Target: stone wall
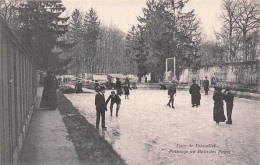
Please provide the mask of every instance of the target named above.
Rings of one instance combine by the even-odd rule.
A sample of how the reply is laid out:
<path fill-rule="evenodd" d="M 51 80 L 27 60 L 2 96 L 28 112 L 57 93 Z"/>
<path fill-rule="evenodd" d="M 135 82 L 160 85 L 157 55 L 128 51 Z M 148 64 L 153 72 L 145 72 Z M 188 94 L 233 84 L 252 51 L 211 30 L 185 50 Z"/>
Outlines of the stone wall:
<path fill-rule="evenodd" d="M 203 67 L 199 69 L 195 70 L 196 69 L 184 69 L 181 74 L 179 79 L 180 83 L 189 84 L 191 84 L 192 80 L 196 80 L 197 83 L 201 85 L 206 76 L 207 76 L 208 81 L 209 79 L 211 85 L 215 85 L 216 83 L 233 84 L 241 84 L 248 85 L 257 86 L 257 85 L 259 81 L 259 72 L 258 68 L 259 64 L 259 61 L 256 61 L 252 62 L 245 62 L 225 64 L 214 66 Z"/>

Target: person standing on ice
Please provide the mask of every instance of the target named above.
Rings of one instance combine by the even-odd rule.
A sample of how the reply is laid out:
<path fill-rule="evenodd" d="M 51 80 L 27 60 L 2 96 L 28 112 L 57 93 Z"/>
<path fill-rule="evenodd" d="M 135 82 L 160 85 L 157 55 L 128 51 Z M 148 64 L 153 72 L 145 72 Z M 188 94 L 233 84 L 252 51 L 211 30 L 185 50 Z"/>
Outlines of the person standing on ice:
<path fill-rule="evenodd" d="M 125 99 L 129 99 L 130 91 L 128 91 L 133 89 L 129 86 L 125 85 L 124 87 L 124 91 Z"/>
<path fill-rule="evenodd" d="M 203 80 L 203 85 L 205 93 L 205 95 L 208 95 L 209 87 L 209 79 L 208 81 L 206 76 L 204 82 Z"/>
<path fill-rule="evenodd" d="M 130 86 L 130 82 L 127 76 L 125 80 L 125 86 L 126 84 L 129 88 Z"/>
<path fill-rule="evenodd" d="M 105 95 L 104 97 L 105 90 L 103 86 L 98 86 L 96 89 L 97 94 L 96 94 L 95 98 L 96 112 L 96 128 L 99 129 L 100 117 L 101 114 L 102 120 L 101 124 L 103 129 L 106 129 L 105 122 L 105 111 L 107 111 L 107 109 L 105 99 Z"/>
<path fill-rule="evenodd" d="M 174 81 L 171 82 L 173 83 L 169 86 L 168 90 L 168 94 L 170 97 L 170 99 L 167 105 L 171 107 L 170 103 L 172 103 L 172 108 L 176 108 L 174 106 L 174 94 L 176 94 L 176 85 Z"/>
<path fill-rule="evenodd" d="M 223 101 L 225 98 L 224 94 L 221 92 L 222 88 L 223 87 L 215 86 L 215 91 L 213 97 L 214 103 L 213 114 L 213 118 L 216 123 L 219 124 L 219 122 L 225 122 L 226 118 L 224 114 Z"/>
<path fill-rule="evenodd" d="M 58 88 L 58 83 L 57 79 L 52 71 L 47 71 L 47 75 L 44 79 L 44 88 L 42 94 L 41 102 L 40 104 L 40 108 L 50 109 L 51 110 L 55 110 L 57 108 L 58 104 L 57 96 L 56 95 L 56 91 Z"/>
<path fill-rule="evenodd" d="M 191 99 L 192 107 L 196 107 L 194 106 L 198 107 L 200 104 L 200 87 L 196 84 L 196 80 L 191 81 L 193 82 L 193 83 L 190 88 L 189 91 L 189 92 L 191 95 Z"/>
<path fill-rule="evenodd" d="M 111 94 L 106 101 L 106 106 L 110 100 L 111 98 L 110 108 L 110 112 L 111 112 L 110 116 L 112 116 L 113 108 L 113 106 L 116 102 L 117 107 L 116 108 L 116 116 L 118 116 L 118 112 L 120 108 L 121 102 L 121 101 L 120 97 L 116 94 L 115 93 L 114 91 L 111 91 Z"/>
<path fill-rule="evenodd" d="M 232 118 L 232 113 L 234 98 L 234 96 L 231 92 L 229 88 L 226 88 L 225 93 L 225 98 L 226 106 L 227 114 L 228 122 L 227 120 L 226 124 L 231 124 L 232 126 L 232 120 L 231 116 Z"/>
<path fill-rule="evenodd" d="M 81 82 L 80 83 L 80 79 L 75 85 L 76 93 L 80 93 L 83 92 L 82 87 L 83 86 Z"/>
<path fill-rule="evenodd" d="M 116 84 L 117 95 L 121 96 L 123 93 L 121 85 L 121 82 L 119 78 L 115 78 L 117 79 Z"/>

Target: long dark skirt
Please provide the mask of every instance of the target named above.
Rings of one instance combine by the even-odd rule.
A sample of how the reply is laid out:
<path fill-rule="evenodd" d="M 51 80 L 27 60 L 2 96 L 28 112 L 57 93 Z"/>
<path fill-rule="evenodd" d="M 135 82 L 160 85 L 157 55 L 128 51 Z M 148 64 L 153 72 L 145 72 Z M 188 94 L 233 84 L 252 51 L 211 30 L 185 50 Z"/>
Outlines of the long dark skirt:
<path fill-rule="evenodd" d="M 219 122 L 225 122 L 226 118 L 224 114 L 224 110 L 223 105 L 216 105 L 215 103 L 213 110 L 213 115 L 214 121 Z"/>
<path fill-rule="evenodd" d="M 124 93 L 123 92 L 122 88 L 118 88 L 117 91 L 117 95 L 121 95 L 120 96 Z"/>
<path fill-rule="evenodd" d="M 199 93 L 197 94 L 192 94 L 191 97 L 191 101 L 192 105 L 200 105 L 200 94 Z"/>
<path fill-rule="evenodd" d="M 58 105 L 57 101 L 56 90 L 55 88 L 44 88 L 42 95 L 42 97 L 40 105 L 41 108 L 46 108 L 51 110 L 56 109 Z"/>

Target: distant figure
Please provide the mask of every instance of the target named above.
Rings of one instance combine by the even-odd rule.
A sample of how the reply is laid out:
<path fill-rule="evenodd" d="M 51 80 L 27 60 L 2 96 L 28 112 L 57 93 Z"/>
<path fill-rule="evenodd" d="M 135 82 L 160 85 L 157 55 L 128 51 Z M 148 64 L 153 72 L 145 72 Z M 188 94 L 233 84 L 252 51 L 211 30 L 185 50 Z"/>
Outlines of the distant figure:
<path fill-rule="evenodd" d="M 115 77 L 112 77 L 112 83 L 113 89 L 116 89 L 116 81 Z"/>
<path fill-rule="evenodd" d="M 100 85 L 98 81 L 96 79 L 95 81 L 95 90 L 97 90 L 97 87 L 100 87 Z M 93 80 L 92 79 L 92 81 L 93 81 Z"/>
<path fill-rule="evenodd" d="M 130 86 L 130 82 L 127 76 L 125 80 L 125 86 L 126 84 L 129 88 Z"/>
<path fill-rule="evenodd" d="M 97 94 L 96 94 L 95 98 L 96 114 L 96 128 L 99 129 L 100 118 L 100 114 L 102 118 L 102 124 L 101 124 L 103 129 L 106 129 L 105 122 L 105 111 L 107 111 L 107 109 L 105 99 L 104 92 L 105 94 L 105 89 L 103 87 L 99 87 L 99 85 L 96 89 Z"/>
<path fill-rule="evenodd" d="M 145 76 L 145 83 L 147 83 L 147 76 Z"/>
<path fill-rule="evenodd" d="M 196 107 L 194 106 L 198 107 L 200 104 L 200 87 L 197 85 L 195 80 L 193 80 L 193 84 L 191 86 L 189 90 L 189 92 L 191 95 L 191 99 L 192 107 Z"/>
<path fill-rule="evenodd" d="M 118 116 L 118 112 L 121 104 L 121 100 L 119 96 L 117 94 L 116 95 L 114 91 L 112 91 L 111 94 L 106 101 L 106 106 L 110 100 L 111 98 L 110 109 L 110 116 L 112 116 L 113 110 L 113 106 L 116 102 L 117 107 L 116 108 L 116 116 Z"/>
<path fill-rule="evenodd" d="M 166 90 L 167 89 L 166 85 L 161 85 L 160 90 Z"/>
<path fill-rule="evenodd" d="M 124 85 L 124 89 L 125 99 L 129 99 L 130 91 L 128 91 L 133 89 L 131 87 L 126 85 L 125 87 Z"/>
<path fill-rule="evenodd" d="M 113 87 L 113 83 L 112 78 L 113 77 L 109 76 L 108 81 L 108 89 L 112 89 Z"/>
<path fill-rule="evenodd" d="M 205 93 L 205 95 L 208 95 L 209 87 L 209 79 L 208 81 L 206 76 L 204 82 L 203 80 L 203 85 Z"/>
<path fill-rule="evenodd" d="M 121 85 L 121 80 L 120 82 L 119 78 L 115 78 L 117 79 L 116 84 L 117 95 L 121 96 L 123 93 Z"/>
<path fill-rule="evenodd" d="M 169 86 L 168 90 L 168 94 L 170 97 L 170 99 L 167 105 L 171 107 L 170 103 L 172 103 L 172 108 L 176 108 L 174 106 L 174 94 L 176 94 L 176 87 L 175 82 L 171 82 L 173 83 Z"/>
<path fill-rule="evenodd" d="M 226 106 L 227 114 L 228 122 L 227 120 L 226 124 L 232 124 L 232 113 L 234 98 L 234 96 L 231 92 L 229 88 L 228 87 L 225 91 L 225 98 Z"/>
<path fill-rule="evenodd" d="M 79 80 L 75 85 L 76 93 L 82 93 L 83 92 L 82 87 L 83 86 L 81 82 Z"/>
<path fill-rule="evenodd" d="M 215 86 L 215 91 L 213 97 L 214 102 L 213 115 L 214 120 L 218 125 L 220 121 L 221 122 L 225 122 L 226 118 L 224 114 L 223 101 L 225 96 L 224 95 L 221 91 L 222 89 L 222 87 Z"/>
<path fill-rule="evenodd" d="M 58 88 L 58 83 L 57 79 L 52 72 L 48 71 L 47 74 L 47 75 L 44 79 L 44 87 L 41 100 L 40 107 L 40 108 L 44 108 L 52 110 L 56 109 L 58 105 L 57 100 L 56 91 Z"/>

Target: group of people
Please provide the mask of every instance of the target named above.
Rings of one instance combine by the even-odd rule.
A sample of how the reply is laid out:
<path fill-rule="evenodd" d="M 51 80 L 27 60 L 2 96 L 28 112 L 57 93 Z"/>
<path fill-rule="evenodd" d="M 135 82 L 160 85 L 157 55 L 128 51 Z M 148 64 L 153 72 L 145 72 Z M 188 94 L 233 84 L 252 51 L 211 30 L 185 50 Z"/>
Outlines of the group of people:
<path fill-rule="evenodd" d="M 121 98 L 119 97 L 123 94 L 121 82 L 119 78 L 117 78 L 115 90 L 118 92 L 112 91 L 110 95 L 106 100 L 104 95 L 105 91 L 105 86 L 97 86 L 96 91 L 97 93 L 95 97 L 96 113 L 96 128 L 99 128 L 100 118 L 102 116 L 102 123 L 101 121 L 102 128 L 106 128 L 105 123 L 105 111 L 107 111 L 107 105 L 110 100 L 110 116 L 114 115 L 113 114 L 113 107 L 116 103 L 116 116 L 118 116 L 119 111 L 121 103 Z M 222 93 L 222 87 L 218 86 L 215 86 L 215 91 L 213 95 L 214 104 L 213 113 L 213 117 L 214 121 L 218 124 L 226 121 L 226 124 L 232 124 L 232 112 L 234 99 L 234 95 L 231 92 L 229 87 L 225 89 L 224 93 Z M 48 109 L 56 109 L 58 104 L 57 105 L 57 100 L 56 91 L 58 88 L 58 83 L 57 79 L 54 75 L 54 73 L 49 71 L 46 76 L 44 80 L 44 87 L 41 100 L 40 107 Z M 199 85 L 197 85 L 195 80 L 193 80 L 193 83 L 189 89 L 189 93 L 191 94 L 191 101 L 192 107 L 199 107 L 201 98 L 200 90 L 201 90 Z M 168 94 L 170 98 L 167 105 L 174 108 L 174 94 L 176 97 L 176 81 L 172 81 L 174 82 L 169 86 L 168 90 Z M 129 99 L 130 94 L 129 89 L 131 89 L 129 79 L 126 77 L 124 85 L 123 84 L 124 89 L 125 99 Z M 203 82 L 204 89 L 205 91 L 205 95 L 208 95 L 209 87 L 209 82 L 205 76 L 206 79 Z M 82 91 L 82 84 L 79 80 L 75 86 L 77 93 Z M 224 99 L 226 103 L 227 117 L 227 122 L 224 112 L 224 105 L 223 103 Z"/>
<path fill-rule="evenodd" d="M 226 124 L 232 124 L 232 113 L 234 98 L 234 96 L 230 90 L 230 88 L 226 88 L 223 94 L 221 91 L 222 91 L 222 87 L 218 86 L 215 86 L 215 92 L 213 96 L 214 103 L 214 107 L 213 112 L 214 120 L 218 125 L 220 121 L 221 122 L 225 122 L 226 118 L 224 114 L 223 100 L 225 100 L 226 104 L 227 117 L 228 119 L 226 122 Z"/>
<path fill-rule="evenodd" d="M 222 87 L 220 86 L 215 86 L 215 91 L 213 95 L 214 104 L 213 113 L 213 117 L 214 121 L 218 124 L 221 122 L 226 122 L 226 124 L 232 124 L 232 113 L 234 98 L 234 96 L 230 90 L 230 88 L 226 88 L 224 93 L 220 92 L 222 91 Z M 197 107 L 200 105 L 201 95 L 200 91 L 201 89 L 199 85 L 197 85 L 195 80 L 193 80 L 193 83 L 189 89 L 189 93 L 191 94 L 191 101 L 192 107 Z M 171 85 L 168 88 L 168 94 L 170 98 L 170 99 L 167 105 L 175 109 L 174 104 L 174 95 L 176 95 L 176 83 L 174 80 Z M 203 82 L 204 89 L 205 93 L 205 95 L 208 95 L 209 87 L 209 82 L 205 76 L 205 80 Z M 224 116 L 223 100 L 225 100 L 226 104 L 227 116 L 228 120 L 226 121 L 226 119 L 225 114 Z"/>
<path fill-rule="evenodd" d="M 95 97 L 96 113 L 96 128 L 99 129 L 100 119 L 100 115 L 102 119 L 101 125 L 102 127 L 102 129 L 106 129 L 105 122 L 105 111 L 107 111 L 107 105 L 109 102 L 110 100 L 110 116 L 113 116 L 113 107 L 115 103 L 116 105 L 116 116 L 118 116 L 119 111 L 121 103 L 121 98 L 119 97 L 123 94 L 121 82 L 119 78 L 117 78 L 115 89 L 116 89 L 117 93 L 114 92 L 116 91 L 111 91 L 111 93 L 109 97 L 105 100 L 105 96 L 104 95 L 105 91 L 105 87 L 103 86 L 97 86 L 96 91 L 97 93 Z M 131 89 L 130 84 L 128 77 L 127 76 L 124 85 L 124 89 L 125 99 L 129 99 L 129 95 L 130 95 L 129 89 Z"/>

